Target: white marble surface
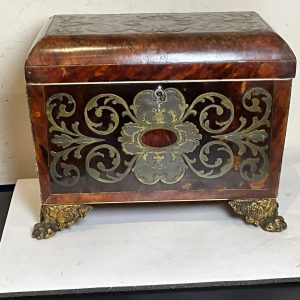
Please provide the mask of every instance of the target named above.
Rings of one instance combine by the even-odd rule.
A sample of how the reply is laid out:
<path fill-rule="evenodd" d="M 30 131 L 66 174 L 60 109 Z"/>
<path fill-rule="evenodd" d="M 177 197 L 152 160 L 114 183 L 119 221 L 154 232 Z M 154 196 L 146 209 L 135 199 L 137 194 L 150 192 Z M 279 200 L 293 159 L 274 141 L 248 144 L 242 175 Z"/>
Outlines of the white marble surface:
<path fill-rule="evenodd" d="M 14 194 L 0 247 L 0 293 L 28 292 L 76 289 L 125 287 L 132 286 L 180 284 L 208 282 L 253 280 L 300 277 L 300 151 L 290 150 L 286 152 L 279 199 L 280 214 L 284 216 L 289 226 L 287 230 L 281 233 L 267 233 L 256 227 L 246 224 L 227 209 L 225 203 L 198 204 L 156 205 L 97 206 L 84 220 L 67 230 L 62 231 L 49 240 L 38 241 L 31 238 L 32 225 L 38 220 L 39 210 L 39 191 L 37 179 L 18 180 Z"/>

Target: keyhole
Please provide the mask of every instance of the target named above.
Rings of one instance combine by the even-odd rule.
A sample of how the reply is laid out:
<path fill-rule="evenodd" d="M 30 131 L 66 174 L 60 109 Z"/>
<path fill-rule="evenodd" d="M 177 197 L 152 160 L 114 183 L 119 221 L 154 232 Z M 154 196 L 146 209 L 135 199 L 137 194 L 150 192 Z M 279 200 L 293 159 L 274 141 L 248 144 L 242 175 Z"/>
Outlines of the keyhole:
<path fill-rule="evenodd" d="M 159 87 L 154 91 L 153 96 L 153 100 L 159 105 L 165 101 L 165 93 L 162 88 L 161 86 L 157 86 Z"/>

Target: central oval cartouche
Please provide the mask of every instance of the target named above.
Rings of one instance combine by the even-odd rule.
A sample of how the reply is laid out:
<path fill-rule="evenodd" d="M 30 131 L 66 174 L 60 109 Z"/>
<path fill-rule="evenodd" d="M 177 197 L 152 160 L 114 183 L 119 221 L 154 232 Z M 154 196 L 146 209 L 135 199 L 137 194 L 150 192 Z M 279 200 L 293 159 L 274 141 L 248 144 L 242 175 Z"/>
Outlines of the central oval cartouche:
<path fill-rule="evenodd" d="M 141 136 L 141 141 L 146 145 L 150 147 L 154 147 L 161 148 L 169 146 L 177 142 L 177 138 L 176 134 L 172 131 L 167 129 L 159 128 L 157 129 L 153 129 L 148 131 Z"/>

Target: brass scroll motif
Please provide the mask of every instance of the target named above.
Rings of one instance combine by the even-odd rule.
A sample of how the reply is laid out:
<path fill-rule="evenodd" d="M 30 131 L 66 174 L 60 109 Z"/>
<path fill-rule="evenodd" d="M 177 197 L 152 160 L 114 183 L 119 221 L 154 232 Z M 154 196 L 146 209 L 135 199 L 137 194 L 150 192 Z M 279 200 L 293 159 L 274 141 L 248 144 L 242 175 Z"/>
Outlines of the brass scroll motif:
<path fill-rule="evenodd" d="M 76 103 L 71 95 L 64 93 L 56 93 L 47 100 L 46 112 L 50 125 L 49 132 L 55 132 L 51 142 L 62 150 L 57 152 L 51 151 L 52 159 L 50 166 L 50 173 L 53 180 L 59 184 L 68 187 L 78 183 L 80 176 L 79 168 L 68 162 L 69 157 L 82 158 L 82 150 L 87 147 L 88 152 L 85 157 L 85 170 L 95 180 L 105 183 L 113 183 L 122 180 L 132 171 L 140 182 L 147 184 L 154 184 L 160 181 L 166 184 L 172 184 L 179 181 L 184 176 L 187 167 L 199 177 L 209 179 L 217 178 L 226 174 L 236 166 L 235 157 L 243 157 L 237 170 L 242 178 L 248 181 L 257 181 L 265 176 L 269 168 L 267 139 L 269 135 L 265 128 L 270 126 L 269 118 L 272 105 L 272 97 L 264 88 L 252 88 L 245 93 L 242 99 L 242 107 L 247 111 L 255 114 L 251 122 L 241 115 L 239 119 L 239 128 L 230 131 L 234 118 L 235 111 L 232 101 L 222 94 L 213 92 L 201 94 L 188 106 L 180 90 L 173 88 L 168 88 L 164 90 L 160 87 L 159 94 L 163 101 L 155 101 L 157 96 L 153 90 L 143 90 L 136 95 L 130 108 L 124 99 L 114 94 L 101 94 L 94 97 L 86 104 L 84 111 L 85 125 L 97 138 L 81 134 L 79 122 L 72 123 L 69 130 L 66 124 L 61 118 L 68 118 L 75 115 L 76 109 Z M 145 133 L 151 131 L 171 131 L 176 137 L 176 141 L 164 147 L 152 147 L 143 143 L 142 138 Z M 132 120 L 121 127 L 121 133 L 117 140 L 121 145 L 122 151 L 130 160 L 125 160 L 117 148 L 112 144 L 108 142 L 108 138 L 119 126 L 119 117 L 126 117 Z M 115 106 L 123 107 L 122 115 L 118 116 Z M 198 117 L 199 123 L 195 124 L 190 121 L 189 117 Z M 203 133 L 210 137 L 210 141 L 202 142 Z M 104 122 L 102 118 L 105 111 L 110 120 Z M 204 131 L 200 135 L 199 128 Z M 214 118 L 209 117 L 213 114 Z"/>
<path fill-rule="evenodd" d="M 79 168 L 74 165 L 66 163 L 71 152 L 76 159 L 82 159 L 81 151 L 84 147 L 91 144 L 104 141 L 104 139 L 98 138 L 91 138 L 79 132 L 79 122 L 76 122 L 71 125 L 72 130 L 68 129 L 65 122 L 60 120 L 62 118 L 67 118 L 73 116 L 76 110 L 76 103 L 72 96 L 66 93 L 58 93 L 49 98 L 46 105 L 46 112 L 47 118 L 50 124 L 49 132 L 55 132 L 54 136 L 51 141 L 54 144 L 64 149 L 58 152 L 50 151 L 53 158 L 50 165 L 50 173 L 53 180 L 59 184 L 66 187 L 74 185 L 78 183 L 80 176 Z M 60 161 L 60 168 L 63 174 L 59 174 L 57 170 L 57 165 Z M 55 113 L 53 113 L 53 109 L 57 109 Z M 66 109 L 68 105 L 69 110 Z"/>

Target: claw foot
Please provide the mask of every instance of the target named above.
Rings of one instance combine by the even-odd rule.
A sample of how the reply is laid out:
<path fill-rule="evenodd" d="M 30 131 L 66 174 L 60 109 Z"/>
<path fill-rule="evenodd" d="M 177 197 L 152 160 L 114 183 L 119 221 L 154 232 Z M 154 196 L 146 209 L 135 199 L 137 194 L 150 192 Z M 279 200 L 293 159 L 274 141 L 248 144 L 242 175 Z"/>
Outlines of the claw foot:
<path fill-rule="evenodd" d="M 38 240 L 50 238 L 50 237 L 54 236 L 59 229 L 58 224 L 49 222 L 42 222 L 34 225 L 34 228 L 32 233 L 32 237 L 38 239 Z"/>
<path fill-rule="evenodd" d="M 278 204 L 276 199 L 270 198 L 264 198 L 262 199 L 243 199 L 233 200 L 229 202 L 230 205 L 237 214 L 244 216 L 245 220 L 247 223 L 256 225 L 261 227 L 263 230 L 271 232 L 280 232 L 287 228 L 287 225 L 282 216 L 278 216 Z"/>
<path fill-rule="evenodd" d="M 46 239 L 52 237 L 56 232 L 71 226 L 77 221 L 85 217 L 88 212 L 92 210 L 92 206 L 81 204 L 70 204 L 66 205 L 43 205 L 41 211 L 41 222 L 36 224 L 33 230 L 32 237 L 38 239 L 38 240 L 42 239 Z"/>

